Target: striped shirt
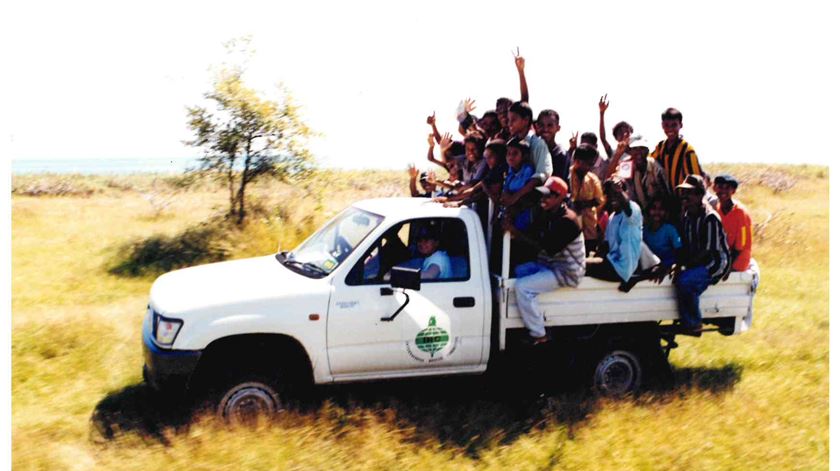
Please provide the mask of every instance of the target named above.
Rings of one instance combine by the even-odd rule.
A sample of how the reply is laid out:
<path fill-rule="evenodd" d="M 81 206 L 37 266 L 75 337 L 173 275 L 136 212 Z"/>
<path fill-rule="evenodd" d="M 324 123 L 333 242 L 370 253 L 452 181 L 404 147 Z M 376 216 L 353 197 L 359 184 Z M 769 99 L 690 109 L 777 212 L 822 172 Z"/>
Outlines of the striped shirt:
<path fill-rule="evenodd" d="M 539 241 L 541 248 L 537 258 L 539 263 L 550 268 L 554 274 L 560 286 L 576 287 L 585 273 L 585 245 L 583 235 L 576 214 L 568 208 L 562 208 L 554 213 L 547 213 L 541 210 L 532 233 Z"/>
<path fill-rule="evenodd" d="M 674 189 L 684 180 L 686 176 L 694 174 L 698 175 L 702 175 L 702 170 L 695 151 L 692 146 L 680 136 L 675 146 L 672 147 L 666 146 L 666 139 L 658 143 L 650 157 L 656 160 L 662 167 L 665 174 L 667 186 L 667 190 L 669 194 L 674 194 Z"/>
<path fill-rule="evenodd" d="M 705 250 L 709 252 L 709 259 L 705 264 L 711 279 L 711 284 L 715 284 L 728 272 L 731 267 L 730 255 L 723 226 L 719 215 L 711 206 L 704 202 L 702 210 L 698 216 L 694 217 L 684 212 L 682 219 L 682 239 L 684 248 L 690 256 Z"/>

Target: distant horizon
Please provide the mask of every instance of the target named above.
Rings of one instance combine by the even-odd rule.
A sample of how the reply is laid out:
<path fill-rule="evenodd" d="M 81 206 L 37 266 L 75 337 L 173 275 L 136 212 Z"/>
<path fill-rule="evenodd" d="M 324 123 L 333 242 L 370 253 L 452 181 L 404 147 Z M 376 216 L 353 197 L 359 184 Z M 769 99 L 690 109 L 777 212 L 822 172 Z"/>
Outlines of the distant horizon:
<path fill-rule="evenodd" d="M 113 174 L 118 175 L 167 173 L 171 174 L 187 172 L 189 164 L 197 162 L 201 157 L 154 157 L 117 157 L 109 158 L 91 157 L 15 158 L 11 159 L 11 175 L 53 174 L 78 175 L 102 175 Z M 753 165 L 788 165 L 792 166 L 805 165 L 829 167 L 827 163 L 817 162 L 780 163 L 776 162 L 742 162 L 708 161 L 700 164 Z M 352 166 L 318 165 L 319 169 L 334 170 L 386 170 L 397 171 L 405 169 L 407 165 L 383 166 Z M 173 168 L 166 168 L 166 163 L 171 163 Z M 144 163 L 153 165 L 147 167 Z"/>

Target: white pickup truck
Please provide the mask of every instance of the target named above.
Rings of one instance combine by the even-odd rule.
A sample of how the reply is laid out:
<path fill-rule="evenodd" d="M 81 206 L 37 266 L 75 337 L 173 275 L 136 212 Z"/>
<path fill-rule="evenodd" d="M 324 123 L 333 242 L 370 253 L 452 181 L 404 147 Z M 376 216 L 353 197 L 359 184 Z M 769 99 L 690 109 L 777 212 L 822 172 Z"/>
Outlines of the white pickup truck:
<path fill-rule="evenodd" d="M 467 208 L 448 208 L 424 198 L 387 198 L 361 201 L 340 213 L 293 251 L 178 270 L 163 275 L 154 282 L 143 327 L 144 379 L 155 389 L 167 392 L 214 390 L 217 414 L 231 420 L 279 410 L 286 388 L 295 384 L 324 384 L 425 376 L 484 373 L 492 360 L 519 346 L 526 333 L 515 302 L 515 278 L 509 277 L 510 239 L 503 236 L 498 273 L 492 271 L 488 249 L 489 239 L 476 212 Z M 578 288 L 560 288 L 539 298 L 553 342 L 583 372 L 591 385 L 602 392 L 621 394 L 638 389 L 645 366 L 664 359 L 675 340 L 671 321 L 678 319 L 673 286 L 667 280 L 660 285 L 644 280 L 628 293 L 617 291 L 617 284 L 584 277 Z M 745 332 L 750 326 L 758 274 L 755 270 L 733 273 L 727 280 L 709 288 L 700 299 L 707 330 L 729 335 Z M 418 228 L 432 223 L 439 229 L 440 245 L 452 267 L 442 278 L 421 280 L 415 238 Z"/>

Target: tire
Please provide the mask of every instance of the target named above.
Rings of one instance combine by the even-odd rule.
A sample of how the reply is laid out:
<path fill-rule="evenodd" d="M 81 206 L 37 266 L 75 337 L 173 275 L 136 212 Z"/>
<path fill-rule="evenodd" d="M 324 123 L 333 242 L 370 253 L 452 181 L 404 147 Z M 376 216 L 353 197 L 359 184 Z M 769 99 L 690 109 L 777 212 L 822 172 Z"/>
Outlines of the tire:
<path fill-rule="evenodd" d="M 608 349 L 595 362 L 592 379 L 592 386 L 596 393 L 603 396 L 618 397 L 635 393 L 640 389 L 642 382 L 642 364 L 638 355 L 630 350 Z"/>
<path fill-rule="evenodd" d="M 226 422 L 233 425 L 255 426 L 261 418 L 271 420 L 280 412 L 284 410 L 277 387 L 272 385 L 272 383 L 261 378 L 245 378 L 238 381 L 231 382 L 228 388 L 223 389 L 215 406 L 217 417 Z"/>

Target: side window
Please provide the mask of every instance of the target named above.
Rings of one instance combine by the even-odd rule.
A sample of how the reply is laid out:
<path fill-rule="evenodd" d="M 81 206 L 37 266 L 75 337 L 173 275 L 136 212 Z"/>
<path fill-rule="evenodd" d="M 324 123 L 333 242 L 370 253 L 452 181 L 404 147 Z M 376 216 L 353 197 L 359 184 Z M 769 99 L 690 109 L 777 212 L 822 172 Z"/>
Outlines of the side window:
<path fill-rule="evenodd" d="M 387 284 L 389 270 L 395 266 L 421 269 L 422 282 L 460 281 L 469 280 L 469 252 L 466 227 L 459 218 L 424 218 L 411 220 L 395 225 L 371 246 L 351 271 L 346 280 L 348 285 Z"/>

